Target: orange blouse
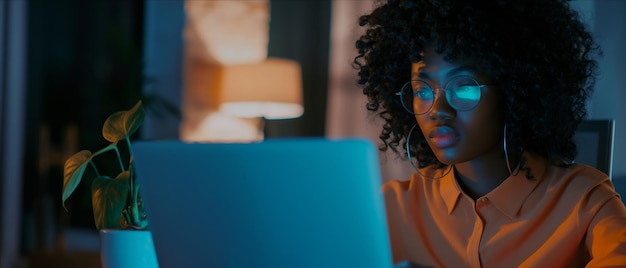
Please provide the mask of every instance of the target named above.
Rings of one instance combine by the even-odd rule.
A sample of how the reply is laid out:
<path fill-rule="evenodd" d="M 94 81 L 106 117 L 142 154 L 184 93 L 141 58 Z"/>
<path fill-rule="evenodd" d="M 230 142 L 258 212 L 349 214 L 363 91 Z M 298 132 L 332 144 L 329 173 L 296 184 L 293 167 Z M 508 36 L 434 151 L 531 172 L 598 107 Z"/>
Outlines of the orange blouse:
<path fill-rule="evenodd" d="M 416 173 L 407 181 L 391 181 L 383 184 L 394 263 L 407 260 L 422 266 L 443 267 L 604 267 L 610 266 L 626 267 L 626 208 L 616 192 L 608 176 L 593 168 L 580 164 L 574 164 L 566 168 L 549 165 L 546 159 L 526 153 L 526 164 L 535 178 L 528 180 L 522 171 L 508 178 L 493 190 L 475 201 L 463 193 L 452 172 L 439 179 L 427 179 Z"/>

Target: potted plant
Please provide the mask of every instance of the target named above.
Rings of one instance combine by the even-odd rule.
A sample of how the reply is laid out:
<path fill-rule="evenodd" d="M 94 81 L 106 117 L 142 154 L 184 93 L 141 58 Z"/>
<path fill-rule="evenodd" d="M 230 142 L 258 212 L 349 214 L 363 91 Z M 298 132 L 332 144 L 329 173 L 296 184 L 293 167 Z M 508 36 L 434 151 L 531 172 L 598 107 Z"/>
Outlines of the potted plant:
<path fill-rule="evenodd" d="M 147 265 L 156 266 L 156 258 L 151 235 L 148 229 L 148 223 L 142 203 L 137 179 L 133 169 L 133 154 L 130 137 L 143 124 L 145 113 L 140 99 L 130 110 L 116 112 L 112 114 L 105 120 L 102 131 L 104 138 L 111 143 L 107 146 L 93 153 L 88 150 L 79 151 L 66 160 L 64 168 L 64 177 L 62 195 L 62 202 L 65 209 L 65 203 L 82 181 L 91 182 L 91 194 L 95 225 L 100 232 L 102 261 L 105 267 L 131 267 L 139 265 L 143 267 Z M 145 240 L 135 250 L 131 247 L 131 240 L 137 238 Z M 131 260 L 127 260 L 123 257 L 111 255 L 116 253 L 128 255 Z M 146 248 L 147 243 L 148 253 L 138 252 Z M 111 249 L 117 249 L 114 253 Z"/>

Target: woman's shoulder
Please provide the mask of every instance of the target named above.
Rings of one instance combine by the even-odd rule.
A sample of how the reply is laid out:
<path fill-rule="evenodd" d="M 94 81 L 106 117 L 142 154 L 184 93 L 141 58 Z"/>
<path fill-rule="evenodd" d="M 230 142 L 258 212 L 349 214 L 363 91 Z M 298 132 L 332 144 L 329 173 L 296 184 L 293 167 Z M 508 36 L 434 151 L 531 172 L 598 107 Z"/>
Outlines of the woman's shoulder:
<path fill-rule="evenodd" d="M 589 188 L 607 181 L 611 181 L 608 175 L 593 167 L 585 164 L 574 163 L 564 166 L 549 165 L 547 175 L 550 179 L 550 183 L 555 185 L 564 184 L 570 185 L 579 188 Z"/>
<path fill-rule="evenodd" d="M 608 197 L 616 194 L 615 189 L 608 175 L 593 167 L 584 164 L 574 163 L 563 167 L 559 166 L 550 165 L 544 179 L 545 179 L 552 191 L 556 191 L 560 192 L 564 195 L 581 196 L 586 196 L 594 192 L 603 196 Z"/>
<path fill-rule="evenodd" d="M 389 180 L 383 183 L 382 185 L 382 189 L 383 193 L 398 192 L 408 191 L 412 183 L 414 176 L 410 176 L 412 177 L 408 179 L 395 179 Z"/>
<path fill-rule="evenodd" d="M 422 188 L 418 186 L 420 184 L 421 178 L 414 172 L 409 178 L 401 179 L 392 179 L 387 181 L 382 184 L 382 191 L 385 196 L 390 197 L 394 197 L 406 195 L 415 190 L 415 187 Z"/>

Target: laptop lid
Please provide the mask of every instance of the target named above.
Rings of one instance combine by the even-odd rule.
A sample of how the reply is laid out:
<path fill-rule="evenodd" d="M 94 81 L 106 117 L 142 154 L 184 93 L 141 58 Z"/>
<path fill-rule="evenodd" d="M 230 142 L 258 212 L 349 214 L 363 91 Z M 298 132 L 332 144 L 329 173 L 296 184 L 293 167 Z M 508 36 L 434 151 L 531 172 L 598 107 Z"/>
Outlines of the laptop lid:
<path fill-rule="evenodd" d="M 160 267 L 391 267 L 391 256 L 381 187 L 381 178 L 376 149 L 369 141 L 362 139 L 331 140 L 320 138 L 287 138 L 247 144 L 199 143 L 188 143 L 177 141 L 138 141 L 133 144 L 135 168 L 152 233 Z"/>

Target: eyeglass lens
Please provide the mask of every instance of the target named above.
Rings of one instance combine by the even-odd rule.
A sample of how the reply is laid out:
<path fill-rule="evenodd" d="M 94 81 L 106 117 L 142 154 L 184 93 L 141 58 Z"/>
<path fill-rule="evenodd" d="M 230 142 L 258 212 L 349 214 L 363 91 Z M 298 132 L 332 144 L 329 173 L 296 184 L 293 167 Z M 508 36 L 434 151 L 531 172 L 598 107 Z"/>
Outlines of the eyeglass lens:
<path fill-rule="evenodd" d="M 445 85 L 445 95 L 448 102 L 454 110 L 463 111 L 470 110 L 476 107 L 481 97 L 481 87 L 475 79 L 467 76 L 461 76 L 450 79 Z M 440 90 L 436 92 L 430 85 L 424 81 L 419 80 L 415 80 L 406 83 L 401 90 L 400 96 L 403 107 L 409 112 L 413 114 L 419 115 L 427 113 L 432 107 L 435 100 L 439 95 Z"/>

